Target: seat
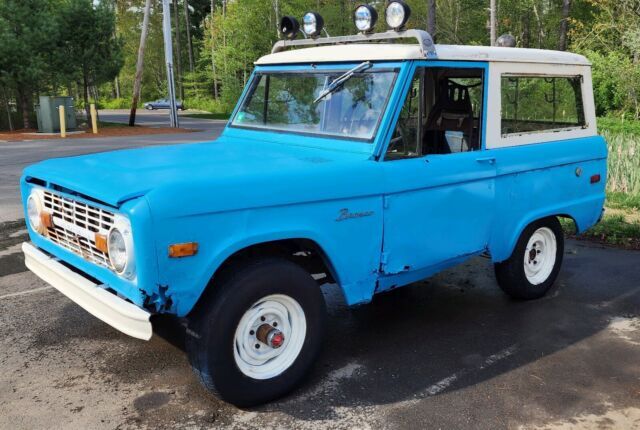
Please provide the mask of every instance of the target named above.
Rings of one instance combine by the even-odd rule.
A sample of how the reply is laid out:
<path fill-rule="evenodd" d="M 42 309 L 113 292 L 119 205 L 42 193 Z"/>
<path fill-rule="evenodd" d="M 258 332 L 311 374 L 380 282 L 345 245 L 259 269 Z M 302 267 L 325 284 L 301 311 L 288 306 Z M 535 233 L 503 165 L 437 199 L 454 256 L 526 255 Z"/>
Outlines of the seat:
<path fill-rule="evenodd" d="M 439 84 L 439 94 L 426 122 L 425 131 L 425 143 L 424 147 L 427 154 L 438 154 L 467 151 L 476 149 L 474 143 L 474 122 L 473 109 L 469 92 L 469 87 L 457 84 L 446 78 Z"/>

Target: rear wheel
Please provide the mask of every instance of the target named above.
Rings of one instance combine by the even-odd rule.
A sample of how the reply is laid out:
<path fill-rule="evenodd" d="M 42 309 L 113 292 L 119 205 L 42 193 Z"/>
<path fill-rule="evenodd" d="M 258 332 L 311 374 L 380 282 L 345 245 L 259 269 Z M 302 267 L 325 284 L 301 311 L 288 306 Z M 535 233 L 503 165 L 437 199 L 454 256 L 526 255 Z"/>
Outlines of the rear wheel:
<path fill-rule="evenodd" d="M 540 298 L 545 295 L 552 286 L 556 279 L 562 263 L 564 251 L 564 237 L 562 228 L 556 217 L 549 217 L 537 221 L 529 225 L 522 233 L 510 258 L 503 262 L 495 264 L 495 272 L 498 283 L 502 290 L 513 298 L 527 300 Z"/>
<path fill-rule="evenodd" d="M 281 259 L 267 259 L 235 267 L 220 276 L 212 291 L 189 317 L 189 332 L 187 338 L 187 351 L 194 371 L 206 387 L 226 400 L 238 406 L 250 406 L 270 401 L 282 396 L 297 386 L 307 373 L 318 355 L 324 335 L 326 315 L 324 299 L 319 287 L 307 272 L 292 262 Z"/>

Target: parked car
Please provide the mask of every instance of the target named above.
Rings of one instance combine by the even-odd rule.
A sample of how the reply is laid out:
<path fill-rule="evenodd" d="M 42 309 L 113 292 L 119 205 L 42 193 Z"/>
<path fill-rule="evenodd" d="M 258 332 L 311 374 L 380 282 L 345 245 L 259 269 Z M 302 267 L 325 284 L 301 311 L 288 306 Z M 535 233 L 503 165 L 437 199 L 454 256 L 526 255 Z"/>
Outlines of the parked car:
<path fill-rule="evenodd" d="M 160 99 L 153 101 L 144 103 L 144 108 L 148 110 L 165 109 L 170 109 L 170 100 L 165 98 L 166 99 Z M 184 110 L 184 106 L 181 100 L 176 100 L 176 108 L 180 110 Z"/>
<path fill-rule="evenodd" d="M 590 64 L 584 56 L 563 52 L 498 47 L 434 45 L 426 31 L 405 30 L 389 12 L 391 32 L 371 33 L 366 25 L 367 13 L 359 8 L 356 22 L 363 33 L 350 37 L 293 39 L 291 34 L 274 46 L 273 53 L 259 59 L 246 89 L 221 136 L 212 142 L 128 150 L 48 160 L 26 168 L 20 182 L 31 243 L 22 245 L 27 267 L 97 317 L 128 335 L 145 340 L 152 336 L 152 314 L 171 314 L 185 319 L 187 354 L 201 383 L 231 403 L 247 407 L 280 397 L 298 385 L 318 357 L 325 329 L 326 313 L 321 284 L 336 283 L 350 306 L 371 302 L 374 295 L 416 282 L 482 253 L 490 256 L 499 286 L 514 299 L 538 299 L 550 290 L 561 268 L 565 240 L 558 218 L 569 218 L 580 233 L 600 220 L 604 204 L 607 150 L 604 139 L 597 134 Z M 401 38 L 416 39 L 414 44 L 392 43 Z"/>

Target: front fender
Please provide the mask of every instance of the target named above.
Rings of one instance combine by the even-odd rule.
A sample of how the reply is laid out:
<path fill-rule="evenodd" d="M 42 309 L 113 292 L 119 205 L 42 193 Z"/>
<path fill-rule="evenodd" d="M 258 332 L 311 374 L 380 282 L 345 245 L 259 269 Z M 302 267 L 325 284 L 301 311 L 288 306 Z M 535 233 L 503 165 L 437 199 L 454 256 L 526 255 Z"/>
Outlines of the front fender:
<path fill-rule="evenodd" d="M 250 246 L 273 241 L 291 239 L 305 239 L 313 241 L 324 253 L 334 270 L 336 279 L 343 291 L 348 305 L 368 301 L 374 293 L 382 240 L 382 200 L 380 196 L 352 199 L 348 201 L 334 200 L 296 205 L 279 206 L 199 215 L 189 217 L 159 218 L 155 220 L 157 234 L 156 238 L 161 284 L 167 287 L 166 293 L 171 303 L 170 311 L 182 317 L 189 313 L 202 294 L 219 267 L 232 255 Z M 198 252 L 195 256 L 177 259 L 168 257 L 168 248 L 172 243 L 198 242 Z M 368 214 L 362 217 L 340 220 L 340 212 L 346 208 L 353 212 Z"/>

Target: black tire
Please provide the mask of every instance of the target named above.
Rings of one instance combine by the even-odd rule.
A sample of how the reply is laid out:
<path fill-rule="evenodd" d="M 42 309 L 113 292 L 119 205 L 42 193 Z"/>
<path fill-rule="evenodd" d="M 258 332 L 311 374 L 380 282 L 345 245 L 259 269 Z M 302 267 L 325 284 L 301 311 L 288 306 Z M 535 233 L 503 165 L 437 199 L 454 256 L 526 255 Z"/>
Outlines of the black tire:
<path fill-rule="evenodd" d="M 274 400 L 288 393 L 302 381 L 317 358 L 323 341 L 326 322 L 326 309 L 323 295 L 318 285 L 304 269 L 285 259 L 270 258 L 236 265 L 219 276 L 188 318 L 189 329 L 186 338 L 186 348 L 193 370 L 206 388 L 236 406 L 246 407 L 260 404 Z M 258 301 L 272 294 L 286 295 L 295 300 L 303 310 L 306 327 L 302 348 L 292 364 L 281 373 L 269 379 L 256 379 L 245 374 L 239 367 L 234 356 L 236 330 L 243 316 Z M 270 346 L 261 344 L 264 349 Z"/>
<path fill-rule="evenodd" d="M 543 297 L 553 285 L 557 277 L 562 264 L 564 252 L 564 234 L 560 223 L 556 217 L 549 217 L 537 221 L 526 227 L 519 238 L 512 254 L 508 259 L 494 265 L 497 281 L 500 287 L 505 293 L 513 298 L 521 300 L 531 300 Z M 527 251 L 528 242 L 535 232 L 544 227 L 552 232 L 555 238 L 556 250 L 552 268 L 548 276 L 542 282 L 532 283 L 527 276 L 525 270 L 525 254 L 535 252 L 535 249 Z M 529 257 L 529 263 L 536 263 L 535 258 Z"/>

